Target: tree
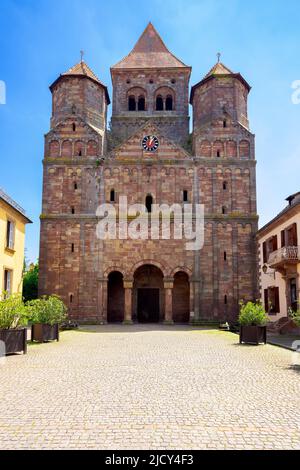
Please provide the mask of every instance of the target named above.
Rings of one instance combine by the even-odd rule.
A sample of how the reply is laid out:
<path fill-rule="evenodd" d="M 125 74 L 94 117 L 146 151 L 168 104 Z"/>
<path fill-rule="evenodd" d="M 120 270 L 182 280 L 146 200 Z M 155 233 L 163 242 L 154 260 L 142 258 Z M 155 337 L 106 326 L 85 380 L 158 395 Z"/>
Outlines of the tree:
<path fill-rule="evenodd" d="M 33 262 L 25 273 L 24 271 L 23 280 L 23 293 L 24 301 L 32 300 L 37 298 L 38 296 L 38 282 L 39 266 L 38 261 L 35 265 Z"/>

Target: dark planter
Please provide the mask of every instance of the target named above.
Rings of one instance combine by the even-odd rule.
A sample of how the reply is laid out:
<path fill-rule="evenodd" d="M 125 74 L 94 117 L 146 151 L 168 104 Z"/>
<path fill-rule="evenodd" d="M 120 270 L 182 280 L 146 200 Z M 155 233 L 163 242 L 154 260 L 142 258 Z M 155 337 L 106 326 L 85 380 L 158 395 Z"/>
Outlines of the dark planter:
<path fill-rule="evenodd" d="M 38 323 L 36 324 L 32 324 L 31 329 L 31 341 L 44 342 L 56 340 L 59 341 L 59 325 L 57 324 L 52 325 L 46 324 Z"/>
<path fill-rule="evenodd" d="M 240 328 L 240 343 L 257 344 L 262 343 L 266 344 L 266 326 L 247 326 L 241 325 Z"/>
<path fill-rule="evenodd" d="M 5 349 L 6 355 L 20 352 L 27 353 L 27 328 L 21 328 L 19 329 L 0 329 L 0 341 L 3 341 L 5 344 Z"/>

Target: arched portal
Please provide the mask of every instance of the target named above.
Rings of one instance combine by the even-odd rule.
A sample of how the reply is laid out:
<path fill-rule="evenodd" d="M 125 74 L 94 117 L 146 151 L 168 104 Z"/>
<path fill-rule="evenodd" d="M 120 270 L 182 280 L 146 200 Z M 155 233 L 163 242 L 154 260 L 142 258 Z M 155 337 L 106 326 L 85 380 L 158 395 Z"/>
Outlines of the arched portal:
<path fill-rule="evenodd" d="M 190 311 L 189 302 L 190 296 L 190 292 L 189 279 L 187 273 L 180 271 L 175 274 L 174 279 L 172 306 L 173 314 L 173 321 L 180 323 L 185 323 L 189 322 Z"/>
<path fill-rule="evenodd" d="M 118 271 L 114 271 L 109 274 L 108 278 L 107 307 L 107 319 L 108 323 L 113 323 L 122 322 L 124 319 L 124 296 L 123 279 L 123 275 Z"/>
<path fill-rule="evenodd" d="M 134 293 L 133 320 L 143 323 L 151 323 L 158 322 L 163 319 L 164 303 L 164 294 L 163 273 L 159 268 L 153 265 L 147 264 L 139 267 L 134 274 L 134 283 L 133 287 Z"/>

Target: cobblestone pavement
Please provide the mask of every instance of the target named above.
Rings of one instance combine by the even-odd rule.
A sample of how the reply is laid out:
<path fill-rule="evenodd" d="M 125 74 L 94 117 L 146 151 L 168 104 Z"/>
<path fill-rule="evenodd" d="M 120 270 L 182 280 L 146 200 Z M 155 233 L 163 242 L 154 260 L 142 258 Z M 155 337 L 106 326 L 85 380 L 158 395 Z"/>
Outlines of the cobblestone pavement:
<path fill-rule="evenodd" d="M 292 449 L 300 449 L 300 371 L 291 367 L 291 352 L 271 345 L 251 346 L 239 345 L 237 335 L 213 330 L 199 330 L 189 327 L 145 326 L 125 326 L 86 327 L 84 331 L 71 331 L 62 333 L 60 342 L 29 346 L 28 356 L 9 356 L 0 367 L 0 449 L 66 449 L 71 448 L 94 449 Z"/>

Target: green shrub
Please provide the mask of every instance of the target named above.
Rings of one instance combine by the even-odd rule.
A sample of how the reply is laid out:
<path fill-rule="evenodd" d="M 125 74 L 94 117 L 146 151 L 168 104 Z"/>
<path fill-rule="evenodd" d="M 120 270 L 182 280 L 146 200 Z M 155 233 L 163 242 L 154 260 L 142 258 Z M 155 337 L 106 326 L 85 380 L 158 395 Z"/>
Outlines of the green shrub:
<path fill-rule="evenodd" d="M 241 302 L 240 305 L 239 321 L 240 325 L 247 326 L 254 326 L 256 325 L 261 326 L 265 325 L 268 320 L 268 317 L 262 305 L 258 302 L 254 303 L 255 302 L 249 302 L 245 303 Z"/>
<path fill-rule="evenodd" d="M 293 311 L 291 307 L 289 307 L 288 311 L 288 315 L 294 322 L 299 328 L 300 326 L 300 310 L 298 307 L 297 311 Z"/>
<path fill-rule="evenodd" d="M 22 326 L 26 326 L 28 322 L 28 313 L 23 301 L 21 294 L 14 294 L 7 296 L 6 293 L 3 293 L 2 300 L 0 300 L 0 329 L 15 329 Z"/>
<path fill-rule="evenodd" d="M 41 298 L 30 301 L 26 304 L 29 311 L 29 318 L 32 323 L 41 323 L 46 324 L 53 325 L 57 323 L 62 323 L 66 319 L 66 315 L 67 309 L 62 300 L 56 295 L 48 296 L 42 296 Z"/>
<path fill-rule="evenodd" d="M 31 265 L 28 270 L 24 273 L 23 278 L 23 297 L 25 302 L 38 298 L 38 283 L 39 267 L 38 263 Z"/>

